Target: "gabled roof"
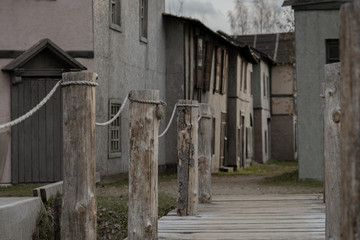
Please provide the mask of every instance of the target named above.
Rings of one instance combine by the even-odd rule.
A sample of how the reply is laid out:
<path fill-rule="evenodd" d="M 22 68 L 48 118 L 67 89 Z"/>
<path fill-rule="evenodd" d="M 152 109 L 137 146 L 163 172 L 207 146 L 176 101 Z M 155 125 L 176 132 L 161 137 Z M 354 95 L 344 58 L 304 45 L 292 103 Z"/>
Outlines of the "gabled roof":
<path fill-rule="evenodd" d="M 336 10 L 340 9 L 341 4 L 342 4 L 346 2 L 350 2 L 353 0 L 285 0 L 283 4 L 283 6 L 292 6 L 293 9 L 298 11 L 315 10 Z"/>
<path fill-rule="evenodd" d="M 20 69 L 41 53 L 45 51 L 49 51 L 53 55 L 57 57 L 68 66 L 68 70 L 80 71 L 81 70 L 86 70 L 86 67 L 84 66 L 69 55 L 59 47 L 55 43 L 48 39 L 43 39 L 30 48 L 8 64 L 1 70 L 6 71 L 15 71 L 16 69 Z"/>
<path fill-rule="evenodd" d="M 232 40 L 223 35 L 224 33 L 219 32 L 215 32 L 201 22 L 200 20 L 192 18 L 181 16 L 171 15 L 173 14 L 162 13 L 166 20 L 167 19 L 175 19 L 175 20 L 193 24 L 194 25 L 200 28 L 201 28 L 216 39 L 221 42 L 225 45 L 235 48 L 237 48 L 242 55 L 246 59 L 250 62 L 256 64 L 258 63 L 258 58 L 248 45 L 244 44 L 240 44 L 235 41 Z"/>
<path fill-rule="evenodd" d="M 294 63 L 295 59 L 295 40 L 294 31 L 289 33 L 279 33 L 267 34 L 245 35 L 238 35 L 232 37 L 237 41 L 242 42 L 249 45 L 254 48 L 270 57 L 274 62 L 279 63 Z"/>

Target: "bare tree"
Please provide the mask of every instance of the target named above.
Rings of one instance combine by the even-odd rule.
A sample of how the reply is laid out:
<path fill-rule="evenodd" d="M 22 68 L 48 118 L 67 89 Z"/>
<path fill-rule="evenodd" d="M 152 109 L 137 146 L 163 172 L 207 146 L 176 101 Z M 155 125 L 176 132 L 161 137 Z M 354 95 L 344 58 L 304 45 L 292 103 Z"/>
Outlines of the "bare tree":
<path fill-rule="evenodd" d="M 254 5 L 254 25 L 257 29 L 258 33 L 266 33 L 275 32 L 279 30 L 278 27 L 280 23 L 281 19 L 281 8 L 274 4 L 274 2 L 270 2 L 269 0 L 255 0 Z"/>
<path fill-rule="evenodd" d="M 231 28 L 232 34 L 238 35 L 238 34 L 242 35 L 250 33 L 255 34 L 269 33 L 283 31 L 289 31 L 294 30 L 294 23 L 293 12 L 288 9 L 283 9 L 277 5 L 275 1 L 271 0 L 254 0 L 252 5 L 246 5 L 243 0 L 234 0 L 235 4 L 234 10 L 228 12 L 228 18 Z"/>
<path fill-rule="evenodd" d="M 231 26 L 231 30 L 233 34 L 238 35 L 238 34 L 243 35 L 248 33 L 250 27 L 249 16 L 248 12 L 249 13 L 248 9 L 241 0 L 235 0 L 235 7 L 234 11 L 229 11 L 228 14 L 229 21 Z"/>

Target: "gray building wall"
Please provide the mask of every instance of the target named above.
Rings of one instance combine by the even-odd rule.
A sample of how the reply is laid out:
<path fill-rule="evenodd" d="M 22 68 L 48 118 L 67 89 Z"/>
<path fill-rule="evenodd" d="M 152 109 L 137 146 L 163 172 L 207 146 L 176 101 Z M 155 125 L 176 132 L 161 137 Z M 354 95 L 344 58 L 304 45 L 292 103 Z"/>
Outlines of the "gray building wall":
<path fill-rule="evenodd" d="M 310 179 L 323 180 L 324 163 L 323 162 L 323 102 L 319 95 L 322 93 L 322 85 L 325 79 L 324 66 L 326 62 L 326 50 L 325 39 L 339 39 L 339 14 L 338 10 L 332 10 L 330 11 L 295 11 L 296 29 L 296 68 L 297 90 L 298 131 L 298 146 L 299 168 L 299 175 L 300 179 Z"/>
<path fill-rule="evenodd" d="M 154 1 L 149 1 L 148 10 L 148 36 L 147 43 L 140 41 L 139 1 L 121 1 L 121 31 L 117 31 L 109 28 L 109 0 L 94 0 L 94 39 L 95 61 L 95 71 L 99 75 L 97 92 L 96 119 L 97 122 L 104 122 L 108 120 L 109 116 L 109 103 L 110 99 L 117 99 L 123 101 L 130 90 L 141 89 L 156 89 L 160 90 L 160 98 L 166 101 L 165 68 L 165 35 L 162 17 L 164 10 L 165 4 L 164 0 Z M 127 172 L 129 159 L 129 114 L 127 105 L 121 115 L 121 157 L 113 158 L 109 158 L 108 153 L 108 127 L 97 127 L 96 133 L 97 141 L 97 170 L 102 176 L 110 176 Z M 160 139 L 159 144 L 159 165 L 165 165 L 165 139 Z M 165 119 L 159 129 L 162 129 L 163 123 Z"/>

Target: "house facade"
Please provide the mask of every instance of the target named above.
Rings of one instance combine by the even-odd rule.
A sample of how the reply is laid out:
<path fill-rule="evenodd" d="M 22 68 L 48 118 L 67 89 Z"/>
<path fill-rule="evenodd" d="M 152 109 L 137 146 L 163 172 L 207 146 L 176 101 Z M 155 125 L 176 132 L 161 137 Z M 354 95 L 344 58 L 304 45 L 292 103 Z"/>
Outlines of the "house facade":
<path fill-rule="evenodd" d="M 72 1 L 68 0 L 60 1 L 20 1 L 3 0 L 0 7 L 0 29 L 2 33 L 0 37 L 0 92 L 1 99 L 0 104 L 0 122 L 5 123 L 25 113 L 43 99 L 61 77 L 62 73 L 68 71 L 94 70 L 93 49 L 92 0 L 86 0 Z M 5 184 L 16 183 L 49 182 L 60 180 L 62 175 L 61 142 L 61 89 L 58 89 L 53 99 L 40 111 L 27 120 L 15 127 L 0 130 L 0 183 Z"/>
<path fill-rule="evenodd" d="M 165 9 L 165 0 L 155 1 L 140 0 L 136 1 L 102 0 L 94 0 L 94 50 L 95 54 L 94 65 L 95 71 L 98 75 L 97 101 L 96 108 L 97 122 L 105 122 L 117 112 L 124 100 L 131 90 L 142 89 L 158 89 L 160 93 L 160 99 L 166 101 L 165 66 L 165 35 L 162 14 Z M 103 180 L 108 176 L 112 177 L 123 174 L 128 172 L 129 150 L 129 114 L 128 107 L 125 107 L 118 120 L 108 127 L 96 127 L 97 147 L 97 170 Z M 164 166 L 170 164 L 165 156 L 165 146 L 167 135 L 159 140 L 159 165 Z M 160 127 L 162 129 L 167 119 L 162 119 Z"/>
<path fill-rule="evenodd" d="M 339 9 L 342 3 L 347 1 L 324 1 L 314 0 L 305 2 L 297 0 L 289 0 L 284 2 L 284 6 L 291 5 L 295 12 L 295 16 L 296 30 L 295 34 L 296 46 L 296 63 L 297 97 L 298 129 L 298 142 L 299 176 L 300 179 L 314 179 L 323 181 L 324 164 L 323 153 L 323 130 L 324 126 L 323 119 L 323 100 L 320 96 L 323 92 L 323 84 L 325 80 L 325 75 L 324 64 L 339 61 L 338 39 L 339 37 Z"/>
<path fill-rule="evenodd" d="M 233 166 L 237 165 L 237 155 L 231 147 L 240 145 L 237 138 L 232 137 L 232 133 L 229 130 L 231 124 L 234 130 L 239 127 L 240 116 L 232 116 L 240 113 L 240 106 L 236 101 L 230 104 L 229 95 L 231 91 L 231 99 L 238 98 L 240 93 L 232 90 L 239 87 L 236 81 L 243 78 L 236 75 L 241 73 L 236 70 L 242 61 L 244 78 L 248 75 L 248 85 L 252 83 L 250 77 L 252 69 L 252 63 L 257 61 L 248 47 L 242 47 L 234 44 L 221 35 L 214 32 L 197 20 L 193 19 L 165 14 L 164 17 L 166 32 L 166 58 L 168 63 L 174 63 L 166 65 L 167 99 L 170 106 L 174 106 L 178 99 L 191 99 L 210 104 L 212 113 L 212 171 L 217 172 L 220 168 L 228 165 Z M 172 160 L 176 163 L 177 154 L 176 145 L 176 132 L 174 128 L 167 133 L 169 136 L 167 152 L 167 158 Z M 252 111 L 253 109 L 244 107 L 244 111 Z M 171 115 L 171 111 L 167 111 L 167 116 Z M 247 100 L 251 105 L 251 100 Z M 246 112 L 246 116 L 251 114 Z"/>
<path fill-rule="evenodd" d="M 245 43 L 268 55 L 274 62 L 271 68 L 271 85 L 270 89 L 271 105 L 271 158 L 280 161 L 289 161 L 297 159 L 297 150 L 296 135 L 297 129 L 296 100 L 295 58 L 295 32 L 290 32 L 288 33 L 260 34 L 254 35 L 235 36 L 237 40 Z"/>
<path fill-rule="evenodd" d="M 254 112 L 254 137 L 255 145 L 254 151 L 255 161 L 262 163 L 266 163 L 271 157 L 271 110 L 270 91 L 270 87 L 271 67 L 272 63 L 271 59 L 258 52 L 261 59 L 260 63 L 254 66 L 253 79 L 253 90 L 254 94 L 253 98 Z"/>

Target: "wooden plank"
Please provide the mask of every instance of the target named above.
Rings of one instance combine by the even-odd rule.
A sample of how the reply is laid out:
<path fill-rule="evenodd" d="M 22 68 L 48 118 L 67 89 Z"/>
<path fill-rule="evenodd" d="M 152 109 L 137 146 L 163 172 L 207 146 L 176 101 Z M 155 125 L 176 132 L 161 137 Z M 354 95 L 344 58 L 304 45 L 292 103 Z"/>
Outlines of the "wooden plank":
<path fill-rule="evenodd" d="M 325 217 L 323 200 L 317 196 L 301 195 L 290 196 L 288 195 L 280 195 L 276 196 L 272 195 L 257 195 L 252 196 L 238 196 L 236 200 L 228 201 L 224 200 L 215 204 L 199 204 L 199 216 L 187 216 L 183 217 L 175 216 L 175 210 L 159 220 L 159 239 L 255 239 L 324 239 L 325 235 Z M 226 194 L 221 196 L 214 196 L 214 198 L 227 198 Z M 279 202 L 282 196 L 285 200 Z M 311 204 L 307 206 L 309 199 Z M 256 202 L 248 199 L 255 200 L 259 198 Z M 234 200 L 235 195 L 231 195 Z"/>
<path fill-rule="evenodd" d="M 178 116 L 177 121 L 178 170 L 178 187 L 179 191 L 178 195 L 177 204 L 178 214 L 182 216 L 192 215 L 196 215 L 198 210 L 198 108 L 193 106 L 199 105 L 197 101 L 187 100 L 178 100 L 179 105 L 177 109 Z"/>
<path fill-rule="evenodd" d="M 47 103 L 45 107 L 46 109 L 46 163 L 47 161 L 46 170 L 46 181 L 49 182 L 53 182 L 54 180 L 54 151 L 53 147 L 54 141 L 54 132 L 53 128 L 54 124 L 54 100 L 52 97 Z M 47 79 L 46 82 L 46 93 L 49 93 L 54 86 L 54 82 Z"/>
<path fill-rule="evenodd" d="M 32 134 L 31 117 L 30 117 L 23 122 L 24 126 L 24 133 L 23 131 L 25 144 L 24 147 L 24 152 L 21 154 L 24 154 L 24 177 L 25 183 L 31 183 L 32 181 L 32 166 L 31 155 L 32 157 L 31 151 L 32 153 L 31 134 Z M 24 91 L 24 113 L 27 113 L 30 109 L 31 111 L 31 83 L 30 79 L 27 79 L 23 81 Z"/>
<path fill-rule="evenodd" d="M 13 184 L 17 184 L 19 180 L 19 126 L 17 125 L 12 127 L 11 132 L 11 181 Z M 19 107 L 18 98 L 19 90 L 18 92 L 19 85 L 12 85 L 11 88 L 11 120 L 15 119 L 19 116 L 18 107 Z"/>
<path fill-rule="evenodd" d="M 360 219 L 360 186 L 359 182 L 360 162 L 360 150 L 359 146 L 360 138 L 360 83 L 359 79 L 360 63 L 360 1 L 356 1 L 342 5 L 340 13 L 340 50 L 341 72 L 341 108 L 342 112 L 341 131 L 341 161 L 342 165 L 341 176 L 341 217 L 340 224 L 341 222 L 340 234 L 342 238 L 348 240 L 359 239 Z"/>
<path fill-rule="evenodd" d="M 198 164 L 199 172 L 198 170 L 199 176 L 198 174 L 199 182 L 199 203 L 210 203 L 211 201 L 211 141 L 211 130 L 210 132 L 212 122 L 210 104 L 199 104 L 199 115 L 201 118 L 199 122 L 198 145 Z"/>
<path fill-rule="evenodd" d="M 157 239 L 158 235 L 158 226 L 157 222 L 158 218 L 158 139 L 159 123 L 160 119 L 157 116 L 157 106 L 154 104 L 146 104 L 134 101 L 130 102 L 130 116 L 129 120 L 130 126 L 130 154 L 129 177 L 129 202 L 128 225 L 128 240 L 143 239 Z M 142 100 L 159 101 L 159 90 L 137 90 L 130 92 L 130 98 L 138 100 Z"/>
<path fill-rule="evenodd" d="M 38 141 L 39 163 L 39 176 L 40 182 L 47 182 L 47 171 L 46 150 L 46 106 L 44 106 L 38 111 L 39 115 L 39 136 Z M 39 99 L 43 99 L 46 95 L 46 83 L 44 79 L 39 79 L 39 83 L 38 88 Z"/>
<path fill-rule="evenodd" d="M 39 172 L 40 172 L 39 150 L 38 146 L 39 132 L 39 114 L 37 111 L 31 118 L 31 153 L 32 165 L 31 163 L 32 178 L 33 182 L 39 182 L 40 180 Z M 32 108 L 38 104 L 41 100 L 39 99 L 38 86 L 38 81 L 37 79 L 35 80 L 31 80 L 31 106 Z"/>
<path fill-rule="evenodd" d="M 62 109 L 61 88 L 57 89 L 57 90 L 53 96 L 53 111 L 54 115 L 53 122 L 53 149 L 54 153 L 53 154 L 53 163 L 54 181 L 61 181 L 62 179 Z M 61 79 L 53 79 L 54 83 L 55 83 Z"/>
<path fill-rule="evenodd" d="M 22 123 L 18 124 L 19 142 L 18 140 L 19 161 L 18 159 L 19 164 L 18 171 L 18 177 L 19 175 L 18 182 L 20 183 L 24 183 L 25 181 L 25 158 L 24 154 L 25 150 L 25 143 L 26 145 L 24 134 L 25 130 L 25 126 L 23 121 Z M 24 104 L 25 106 L 24 91 L 25 87 L 23 81 L 22 83 L 18 85 L 18 104 L 19 116 L 22 116 L 25 112 L 25 111 Z"/>
<path fill-rule="evenodd" d="M 66 240 L 74 239 L 83 240 L 96 240 L 96 209 L 95 186 L 96 150 L 95 127 L 95 87 L 80 85 L 70 85 L 62 88 L 63 100 L 64 101 L 63 118 L 63 150 L 64 164 L 63 197 L 61 215 L 61 239 Z M 97 74 L 89 72 L 72 72 L 63 74 L 63 81 L 84 81 L 96 82 Z"/>

